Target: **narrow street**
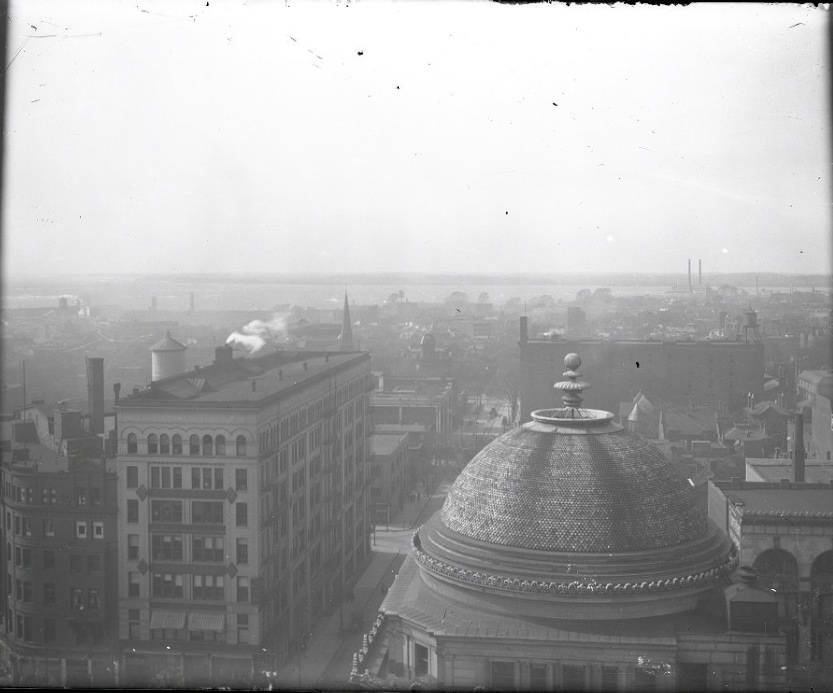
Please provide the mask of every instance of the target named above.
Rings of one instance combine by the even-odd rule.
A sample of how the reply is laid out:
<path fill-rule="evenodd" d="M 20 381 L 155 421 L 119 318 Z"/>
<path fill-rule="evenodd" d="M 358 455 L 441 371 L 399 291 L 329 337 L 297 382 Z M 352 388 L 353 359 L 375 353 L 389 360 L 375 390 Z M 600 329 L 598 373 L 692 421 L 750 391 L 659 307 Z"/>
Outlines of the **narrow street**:
<path fill-rule="evenodd" d="M 371 539 L 371 560 L 353 589 L 354 600 L 341 606 L 343 613 L 337 610 L 320 621 L 313 632 L 306 650 L 291 660 L 279 673 L 275 684 L 281 687 L 301 687 L 346 689 L 353 654 L 361 648 L 362 638 L 375 619 L 384 597 L 382 589 L 390 586 L 407 554 L 414 529 L 441 508 L 451 483 L 441 479 L 431 498 L 407 502 L 400 513 L 393 519 L 388 530 L 377 528 Z M 360 614 L 362 627 L 355 631 L 341 633 L 341 625 L 350 623 L 356 614 Z"/>

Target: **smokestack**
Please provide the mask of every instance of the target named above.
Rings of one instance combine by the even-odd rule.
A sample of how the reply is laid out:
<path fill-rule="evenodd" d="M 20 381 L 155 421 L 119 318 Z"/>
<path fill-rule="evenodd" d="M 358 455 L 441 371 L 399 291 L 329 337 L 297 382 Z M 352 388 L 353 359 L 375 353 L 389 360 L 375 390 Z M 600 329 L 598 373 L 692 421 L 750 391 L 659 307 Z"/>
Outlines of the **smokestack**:
<path fill-rule="evenodd" d="M 528 316 L 520 316 L 520 344 L 526 344 L 528 340 Z"/>
<path fill-rule="evenodd" d="M 88 398 L 90 426 L 90 435 L 99 435 L 104 433 L 104 359 L 99 357 L 86 358 L 87 372 Z"/>
<path fill-rule="evenodd" d="M 692 291 L 692 286 L 691 265 L 691 259 L 688 259 L 688 289 L 690 294 Z"/>
<path fill-rule="evenodd" d="M 700 258 L 698 261 L 698 274 L 699 286 L 702 286 L 702 261 Z"/>
<path fill-rule="evenodd" d="M 794 482 L 805 482 L 805 452 L 803 438 L 803 413 L 796 413 L 795 418 L 794 445 L 794 458 L 793 462 Z"/>
<path fill-rule="evenodd" d="M 233 348 L 229 345 L 224 345 L 215 348 L 215 365 L 221 367 L 231 366 L 233 363 Z"/>

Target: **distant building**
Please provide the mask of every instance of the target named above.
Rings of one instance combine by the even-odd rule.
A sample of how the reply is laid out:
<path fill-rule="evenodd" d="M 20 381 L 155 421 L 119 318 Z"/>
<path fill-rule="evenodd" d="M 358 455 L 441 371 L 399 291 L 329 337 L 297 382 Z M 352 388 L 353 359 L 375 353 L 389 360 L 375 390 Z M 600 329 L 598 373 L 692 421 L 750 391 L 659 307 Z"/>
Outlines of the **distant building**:
<path fill-rule="evenodd" d="M 4 626 L 0 635 L 0 661 L 11 670 L 14 684 L 49 687 L 118 686 L 117 601 L 115 582 L 117 572 L 116 477 L 100 458 L 91 460 L 76 457 L 69 460 L 43 444 L 13 441 L 14 433 L 4 433 L 3 460 L 0 470 L 0 510 L 4 519 L 1 548 L 3 566 Z M 29 422 L 16 422 L 19 433 L 27 426 Z"/>
<path fill-rule="evenodd" d="M 409 484 L 413 480 L 410 476 L 408 435 L 404 433 L 397 434 L 383 433 L 374 433 L 370 438 L 370 455 L 371 499 L 373 507 L 374 524 L 388 524 L 390 520 L 402 507 L 405 501 Z"/>
<path fill-rule="evenodd" d="M 370 355 L 356 352 L 274 352 L 236 360 L 230 347 L 218 347 L 214 364 L 154 381 L 151 387 L 122 398 L 118 403 L 119 573 L 119 635 L 124 652 L 124 682 L 147 685 L 154 674 L 158 684 L 175 686 L 250 685 L 253 675 L 276 668 L 301 647 L 319 617 L 340 605 L 369 557 L 370 502 L 367 448 L 370 377 Z"/>
<path fill-rule="evenodd" d="M 639 391 L 677 405 L 700 404 L 720 409 L 737 410 L 747 405 L 750 392 L 759 401 L 764 387 L 764 362 L 763 347 L 760 342 L 677 341 L 673 342 L 654 341 L 550 340 L 528 338 L 526 317 L 521 317 L 520 374 L 521 421 L 528 421 L 533 410 L 544 407 L 551 401 L 551 388 L 558 376 L 560 364 L 568 353 L 581 351 L 588 367 L 598 374 L 594 387 L 594 399 L 602 406 L 615 411 L 619 402 L 630 399 Z"/>
<path fill-rule="evenodd" d="M 426 427 L 430 433 L 430 440 L 425 441 L 432 445 L 446 445 L 450 440 L 453 423 L 454 395 L 454 382 L 444 378 L 397 378 L 385 377 L 380 388 L 371 393 L 371 405 L 374 424 L 418 424 Z"/>

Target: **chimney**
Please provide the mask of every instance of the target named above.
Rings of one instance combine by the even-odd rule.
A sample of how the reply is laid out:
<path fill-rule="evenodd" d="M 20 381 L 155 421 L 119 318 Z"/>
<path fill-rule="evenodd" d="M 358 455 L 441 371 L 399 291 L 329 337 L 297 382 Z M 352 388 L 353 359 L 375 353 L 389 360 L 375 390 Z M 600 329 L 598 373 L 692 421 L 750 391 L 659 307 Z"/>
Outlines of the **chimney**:
<path fill-rule="evenodd" d="M 233 348 L 229 345 L 224 345 L 215 348 L 215 365 L 221 367 L 231 366 L 233 363 Z"/>
<path fill-rule="evenodd" d="M 104 359 L 99 357 L 86 358 L 87 372 L 88 398 L 89 412 L 89 431 L 91 435 L 99 435 L 104 433 Z"/>
<path fill-rule="evenodd" d="M 795 418 L 794 443 L 793 478 L 794 482 L 805 482 L 805 458 L 806 454 L 803 439 L 803 413 L 796 413 Z"/>
<path fill-rule="evenodd" d="M 520 344 L 526 344 L 528 340 L 528 316 L 520 316 Z"/>
<path fill-rule="evenodd" d="M 688 262 L 688 285 L 689 293 L 693 292 L 692 291 L 692 286 L 691 265 L 691 259 L 689 259 Z"/>
<path fill-rule="evenodd" d="M 698 261 L 698 274 L 699 286 L 702 286 L 702 261 L 700 258 Z"/>

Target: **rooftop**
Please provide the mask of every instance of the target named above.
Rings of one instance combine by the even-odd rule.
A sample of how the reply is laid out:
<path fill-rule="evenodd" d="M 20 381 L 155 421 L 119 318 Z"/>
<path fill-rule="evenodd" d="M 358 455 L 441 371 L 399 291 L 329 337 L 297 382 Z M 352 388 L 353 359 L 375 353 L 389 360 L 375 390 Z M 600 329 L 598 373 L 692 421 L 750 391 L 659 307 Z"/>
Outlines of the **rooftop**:
<path fill-rule="evenodd" d="M 228 364 L 213 364 L 154 382 L 150 388 L 121 398 L 117 408 L 172 406 L 189 406 L 222 407 L 232 405 L 247 407 L 260 407 L 279 396 L 348 366 L 369 359 L 367 352 L 304 352 L 276 350 L 254 358 L 237 358 Z"/>
<path fill-rule="evenodd" d="M 385 456 L 393 454 L 400 446 L 407 445 L 407 434 L 377 434 L 371 435 L 371 451 L 374 456 Z"/>

